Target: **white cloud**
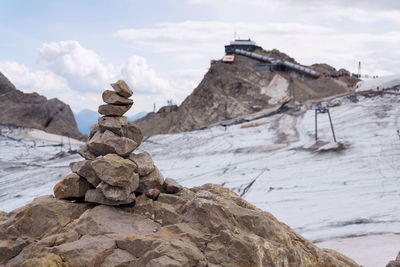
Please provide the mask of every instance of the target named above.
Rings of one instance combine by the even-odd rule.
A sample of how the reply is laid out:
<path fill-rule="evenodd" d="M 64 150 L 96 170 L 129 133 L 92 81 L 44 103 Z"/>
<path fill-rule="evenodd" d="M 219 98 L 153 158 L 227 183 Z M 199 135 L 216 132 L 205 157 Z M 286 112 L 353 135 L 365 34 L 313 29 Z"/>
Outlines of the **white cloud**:
<path fill-rule="evenodd" d="M 72 41 L 65 41 L 48 43 L 44 43 L 38 50 L 40 58 L 47 63 L 50 70 L 59 75 L 66 78 L 74 89 L 78 90 L 100 92 L 104 85 L 113 81 L 113 76 L 115 72 L 114 67 L 109 64 L 105 64 L 101 62 L 101 58 L 94 52 L 81 46 L 78 41 L 70 40 Z"/>
<path fill-rule="evenodd" d="M 168 80 L 163 79 L 159 77 L 155 70 L 149 67 L 145 58 L 137 56 L 132 56 L 128 59 L 127 63 L 122 66 L 120 72 L 120 78 L 123 79 L 134 88 L 138 94 L 167 94 L 171 88 Z"/>
<path fill-rule="evenodd" d="M 173 99 L 177 102 L 182 101 L 187 92 L 185 84 L 164 78 L 151 68 L 143 57 L 131 56 L 126 63 L 117 66 L 109 63 L 104 63 L 98 54 L 80 45 L 79 41 L 63 41 L 43 44 L 38 50 L 41 61 L 45 63 L 48 69 L 37 71 L 17 62 L 0 62 L 0 70 L 15 84 L 17 88 L 26 92 L 36 92 L 50 98 L 57 98 L 69 104 L 75 112 L 85 109 L 97 110 L 97 106 L 102 103 L 101 96 L 102 90 L 111 89 L 110 84 L 119 79 L 125 80 L 134 92 L 135 103 L 134 110 L 129 112 L 128 116 L 141 111 L 152 111 L 154 102 L 159 107 L 166 104 L 167 99 Z"/>
<path fill-rule="evenodd" d="M 375 33 L 346 33 L 338 31 L 331 27 L 324 27 L 306 24 L 292 23 L 236 23 L 209 21 L 187 21 L 183 22 L 158 24 L 151 28 L 128 29 L 117 31 L 114 35 L 132 43 L 132 45 L 150 49 L 157 52 L 170 52 L 172 56 L 171 60 L 190 58 L 194 55 L 198 58 L 207 59 L 218 58 L 223 55 L 223 47 L 232 36 L 231 34 L 234 30 L 240 33 L 246 33 L 245 38 L 250 37 L 267 50 L 276 48 L 296 58 L 300 63 L 309 64 L 324 62 L 332 65 L 337 68 L 346 68 L 356 72 L 357 61 L 362 61 L 366 72 L 379 75 L 397 72 L 397 67 L 400 63 L 399 53 L 396 47 L 400 40 L 400 32 Z M 205 68 L 208 64 L 208 60 L 203 60 L 201 67 Z"/>
<path fill-rule="evenodd" d="M 238 20 L 258 18 L 264 21 L 272 16 L 276 19 L 290 21 L 304 21 L 317 23 L 320 22 L 324 23 L 345 20 L 360 22 L 373 22 L 386 21 L 400 23 L 400 2 L 397 0 L 383 0 L 379 1 L 367 0 L 355 0 L 351 1 L 345 0 L 327 0 L 323 1 L 317 0 L 251 0 L 244 1 L 240 0 L 227 0 L 223 1 L 213 0 L 186 0 L 187 3 L 193 5 L 206 5 L 211 7 L 214 11 L 218 12 L 221 18 L 228 18 L 232 19 L 236 17 Z"/>
<path fill-rule="evenodd" d="M 330 33 L 331 29 L 319 26 L 293 23 L 266 23 L 262 24 L 250 23 L 231 23 L 215 21 L 187 21 L 176 23 L 161 23 L 149 28 L 141 28 L 123 29 L 114 33 L 115 37 L 130 41 L 135 45 L 160 53 L 165 52 L 172 52 L 181 57 L 180 53 L 189 53 L 188 56 L 198 55 L 198 51 L 213 50 L 223 51 L 223 44 L 232 38 L 233 32 L 245 33 L 247 36 L 262 35 L 268 36 L 275 35 L 299 35 L 322 34 Z"/>
<path fill-rule="evenodd" d="M 70 105 L 73 110 L 78 111 L 85 108 L 96 109 L 101 101 L 97 94 L 89 93 L 84 93 L 75 91 L 70 88 L 66 79 L 48 70 L 42 71 L 36 71 L 22 64 L 14 62 L 0 62 L 0 71 L 15 85 L 17 89 L 21 90 L 27 93 L 31 93 L 35 92 L 48 98 L 57 98 Z"/>

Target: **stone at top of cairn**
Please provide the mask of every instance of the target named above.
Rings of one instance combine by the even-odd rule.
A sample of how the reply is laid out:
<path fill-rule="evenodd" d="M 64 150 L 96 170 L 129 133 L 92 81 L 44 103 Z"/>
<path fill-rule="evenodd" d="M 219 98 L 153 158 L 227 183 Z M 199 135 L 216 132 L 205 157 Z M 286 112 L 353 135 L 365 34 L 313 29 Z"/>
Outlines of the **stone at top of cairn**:
<path fill-rule="evenodd" d="M 99 106 L 99 113 L 105 115 L 98 119 L 98 123 L 92 127 L 88 142 L 78 153 L 87 160 L 76 162 L 70 164 L 73 174 L 68 175 L 54 187 L 54 193 L 57 198 L 75 200 L 83 199 L 87 202 L 116 206 L 134 203 L 137 195 L 143 194 L 155 200 L 161 192 L 172 193 L 178 192 L 181 188 L 173 179 L 164 179 L 161 173 L 154 164 L 150 154 L 145 152 L 137 154 L 132 152 L 141 144 L 143 137 L 141 131 L 133 122 L 129 122 L 123 114 L 129 110 L 133 103 L 130 98 L 132 91 L 124 81 L 120 80 L 111 85 L 115 91 L 107 90 L 103 92 L 102 97 L 106 104 Z"/>
<path fill-rule="evenodd" d="M 117 82 L 111 84 L 112 88 L 116 91 L 116 93 L 123 97 L 127 98 L 131 96 L 132 96 L 133 92 L 132 91 L 126 83 L 126 82 L 122 80 L 118 80 Z"/>

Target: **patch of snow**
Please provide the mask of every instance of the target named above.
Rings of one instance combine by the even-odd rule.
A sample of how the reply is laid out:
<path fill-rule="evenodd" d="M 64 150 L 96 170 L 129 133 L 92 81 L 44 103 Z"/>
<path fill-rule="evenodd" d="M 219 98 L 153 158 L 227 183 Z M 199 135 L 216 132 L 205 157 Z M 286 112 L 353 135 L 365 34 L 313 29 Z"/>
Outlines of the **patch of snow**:
<path fill-rule="evenodd" d="M 387 76 L 386 76 L 359 82 L 357 85 L 357 90 L 355 91 L 377 90 L 381 90 L 385 89 L 392 88 L 395 86 L 400 86 L 400 74 L 395 75 Z"/>
<path fill-rule="evenodd" d="M 157 165 L 166 177 L 171 177 L 188 187 L 209 183 L 222 184 L 240 194 L 247 185 L 256 179 L 251 188 L 243 195 L 245 199 L 260 208 L 269 212 L 307 238 L 315 241 L 357 235 L 388 233 L 400 233 L 400 163 L 400 141 L 396 131 L 400 126 L 400 99 L 393 96 L 366 98 L 361 97 L 358 103 L 347 102 L 330 110 L 338 142 L 350 145 L 346 150 L 321 153 L 314 153 L 304 150 L 304 146 L 314 143 L 314 110 L 307 111 L 301 117 L 288 114 L 278 114 L 252 122 L 262 124 L 258 127 L 242 128 L 240 124 L 227 127 L 216 127 L 205 130 L 175 134 L 152 136 L 140 148 L 151 153 Z M 328 117 L 320 116 L 319 121 L 319 138 L 324 141 L 332 142 L 332 136 Z"/>
<path fill-rule="evenodd" d="M 335 239 L 315 244 L 322 248 L 327 248 L 335 250 L 349 257 L 365 267 L 380 267 L 385 266 L 389 261 L 394 260 L 399 252 L 400 246 L 400 235 L 390 234 L 383 235 L 373 235 L 349 238 Z"/>
<path fill-rule="evenodd" d="M 61 146 L 61 136 L 49 134 L 37 130 L 0 126 L 1 135 L 0 136 L 0 210 L 5 211 L 10 211 L 28 203 L 38 196 L 52 194 L 52 189 L 54 185 L 70 172 L 69 167 L 69 162 L 81 160 L 77 154 L 59 156 L 62 151 L 67 152 L 70 148 L 66 138 L 64 138 L 64 146 Z M 71 149 L 75 150 L 79 148 L 81 142 L 71 139 Z"/>

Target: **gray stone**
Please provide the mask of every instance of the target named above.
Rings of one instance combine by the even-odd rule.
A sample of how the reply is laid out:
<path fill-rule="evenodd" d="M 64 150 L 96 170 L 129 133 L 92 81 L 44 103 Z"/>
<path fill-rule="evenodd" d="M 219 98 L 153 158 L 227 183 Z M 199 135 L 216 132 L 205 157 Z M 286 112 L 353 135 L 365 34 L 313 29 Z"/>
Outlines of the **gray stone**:
<path fill-rule="evenodd" d="M 78 151 L 79 156 L 80 155 L 87 160 L 92 160 L 96 158 L 96 155 L 95 155 L 89 151 L 88 147 L 87 145 L 83 145 Z"/>
<path fill-rule="evenodd" d="M 149 174 L 153 171 L 154 171 L 155 167 L 154 163 L 149 153 L 145 152 L 141 152 L 143 153 L 136 154 L 132 153 L 131 155 L 130 153 L 129 159 L 134 162 L 137 166 L 137 172 L 138 172 L 140 176 L 145 176 Z"/>
<path fill-rule="evenodd" d="M 131 99 L 126 98 L 119 95 L 114 91 L 108 90 L 107 90 L 103 92 L 102 97 L 104 102 L 108 104 L 123 105 L 129 105 L 133 104 L 133 100 Z"/>
<path fill-rule="evenodd" d="M 180 185 L 179 185 L 177 181 L 171 178 L 166 178 L 164 182 L 164 188 L 166 193 L 174 194 L 177 193 L 182 190 L 183 187 Z"/>
<path fill-rule="evenodd" d="M 134 178 L 132 183 L 127 187 L 124 187 L 112 186 L 104 182 L 101 182 L 97 188 L 101 191 L 106 198 L 113 201 L 123 201 L 127 199 L 130 195 L 133 192 L 138 188 L 139 184 L 139 178 L 138 174 L 134 173 L 135 178 Z"/>
<path fill-rule="evenodd" d="M 163 176 L 156 166 L 155 169 L 149 174 L 140 178 L 139 187 L 136 192 L 145 193 L 151 189 L 159 189 L 162 193 L 163 189 L 163 186 L 164 180 Z"/>
<path fill-rule="evenodd" d="M 128 105 L 119 105 L 103 104 L 105 105 L 100 105 L 98 109 L 98 112 L 103 115 L 114 116 L 122 116 L 131 108 L 132 104 Z"/>
<path fill-rule="evenodd" d="M 61 181 L 54 186 L 54 194 L 56 198 L 61 199 L 70 199 L 81 198 L 85 196 L 86 191 L 92 188 L 93 188 L 93 186 L 85 180 L 85 179 L 74 173 L 68 175 Z"/>
<path fill-rule="evenodd" d="M 113 206 L 117 206 L 121 205 L 130 204 L 134 202 L 136 197 L 134 193 L 131 193 L 127 199 L 122 201 L 114 201 L 107 199 L 101 191 L 100 189 L 91 189 L 86 192 L 85 199 L 86 202 L 96 203 L 101 204 Z"/>
<path fill-rule="evenodd" d="M 125 251 L 120 249 L 116 249 L 116 250 L 106 258 L 100 267 L 127 267 L 131 264 L 130 263 L 135 261 L 135 257 L 134 257 L 129 253 Z"/>
<path fill-rule="evenodd" d="M 103 132 L 107 130 L 108 130 L 120 136 L 123 136 L 122 127 L 127 125 L 127 119 L 125 116 L 121 117 L 117 117 L 103 116 L 105 117 L 100 117 L 98 120 L 98 125 L 100 130 Z"/>
<path fill-rule="evenodd" d="M 93 137 L 89 140 L 87 144 L 89 151 L 93 154 L 97 156 L 104 155 L 111 153 L 115 153 L 121 156 L 128 156 L 133 150 L 137 148 L 137 143 L 129 138 L 121 137 L 110 131 L 106 130 L 103 134 L 99 131 L 95 133 Z"/>
<path fill-rule="evenodd" d="M 138 145 L 139 147 L 141 143 L 143 138 L 143 137 L 142 133 L 139 127 L 133 122 L 128 122 L 128 124 L 122 128 L 122 136 L 123 136 L 135 141 Z"/>
<path fill-rule="evenodd" d="M 87 180 L 87 181 L 95 187 L 102 181 L 97 177 L 97 176 L 94 170 L 91 165 L 91 160 L 83 160 L 85 161 L 74 162 L 70 164 L 70 169 L 71 167 L 72 172 L 76 173 Z"/>
<path fill-rule="evenodd" d="M 127 188 L 134 184 L 137 178 L 137 174 L 135 173 L 136 167 L 134 163 L 115 154 L 109 154 L 90 162 L 97 176 L 103 181 L 110 185 L 115 186 L 123 187 Z"/>
<path fill-rule="evenodd" d="M 131 96 L 132 96 L 133 92 L 132 91 L 126 83 L 126 82 L 122 80 L 118 80 L 117 82 L 111 84 L 111 85 L 116 92 L 118 94 L 123 97 L 127 98 Z"/>
<path fill-rule="evenodd" d="M 88 235 L 84 235 L 78 240 L 55 247 L 53 250 L 57 255 L 62 255 L 65 260 L 69 263 L 67 266 L 100 266 L 107 254 L 111 253 L 115 248 L 115 242 L 113 239 L 103 235 L 92 236 Z M 42 266 L 64 266 L 62 265 L 39 265 Z"/>

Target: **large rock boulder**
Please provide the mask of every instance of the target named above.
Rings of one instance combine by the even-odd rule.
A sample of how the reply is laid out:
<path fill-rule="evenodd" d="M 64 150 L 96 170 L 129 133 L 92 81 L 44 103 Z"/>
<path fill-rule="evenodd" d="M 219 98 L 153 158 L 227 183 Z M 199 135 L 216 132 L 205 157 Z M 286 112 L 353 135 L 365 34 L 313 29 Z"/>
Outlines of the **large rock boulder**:
<path fill-rule="evenodd" d="M 135 172 L 137 167 L 132 161 L 123 158 L 115 154 L 109 154 L 105 156 L 92 161 L 91 165 L 95 172 L 98 177 L 103 181 L 113 186 L 126 187 L 130 186 L 133 183 L 138 183 L 133 180 L 139 180 L 139 175 Z"/>
<path fill-rule="evenodd" d="M 115 153 L 121 156 L 128 156 L 132 151 L 138 147 L 137 143 L 131 139 L 125 137 L 121 137 L 110 131 L 106 129 L 106 131 L 102 133 L 98 130 L 91 139 L 87 143 L 87 147 L 90 152 L 96 156 L 105 155 L 111 153 Z"/>
<path fill-rule="evenodd" d="M 260 210 L 248 203 L 232 192 L 220 186 L 210 184 L 190 189 L 185 188 L 176 194 L 160 194 L 156 202 L 143 195 L 137 199 L 135 206 L 121 208 L 99 205 L 94 207 L 85 203 L 74 203 L 58 200 L 51 197 L 41 197 L 30 204 L 5 215 L 0 221 L 0 264 L 10 267 L 29 266 L 192 266 L 250 266 L 343 267 L 359 266 L 352 260 L 333 251 L 320 249 L 293 231 L 289 227 L 275 219 L 271 214 Z"/>
<path fill-rule="evenodd" d="M 85 138 L 79 133 L 73 113 L 68 105 L 57 99 L 52 99 L 48 100 L 43 96 L 36 93 L 24 93 L 16 89 L 14 85 L 0 72 L 0 124 L 20 127 L 40 129 L 50 133 L 73 137 L 73 138 L 80 139 Z"/>
<path fill-rule="evenodd" d="M 61 181 L 57 183 L 54 187 L 54 194 L 56 198 L 61 199 L 74 199 L 83 198 L 88 190 L 94 187 L 85 179 L 81 177 L 77 174 L 73 173 L 73 174 L 68 175 Z"/>

